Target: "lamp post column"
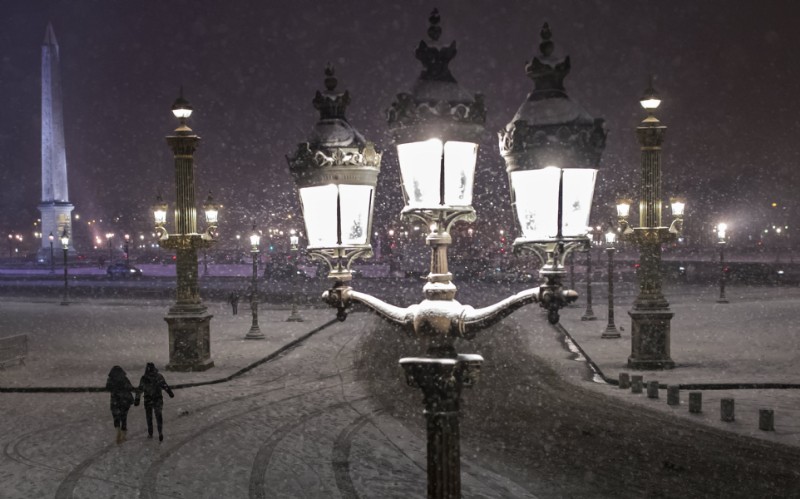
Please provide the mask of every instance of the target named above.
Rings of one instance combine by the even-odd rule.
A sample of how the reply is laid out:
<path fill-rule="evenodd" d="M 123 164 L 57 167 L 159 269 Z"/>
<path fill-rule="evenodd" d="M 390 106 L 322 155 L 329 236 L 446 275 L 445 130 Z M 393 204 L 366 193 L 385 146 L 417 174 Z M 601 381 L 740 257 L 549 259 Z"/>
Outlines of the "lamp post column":
<path fill-rule="evenodd" d="M 587 270 L 586 274 L 587 278 L 586 299 L 587 304 L 586 309 L 581 319 L 583 321 L 592 321 L 597 319 L 593 311 L 592 304 L 591 282 L 592 280 L 592 263 L 591 252 L 592 248 L 591 243 L 587 249 L 586 266 Z"/>
<path fill-rule="evenodd" d="M 53 244 L 54 240 L 54 236 L 51 231 L 49 235 L 50 253 L 50 260 L 51 268 L 50 273 L 53 274 L 55 273 L 54 250 L 54 248 Z"/>
<path fill-rule="evenodd" d="M 213 367 L 214 363 L 210 356 L 210 321 L 212 317 L 199 297 L 197 249 L 204 248 L 212 242 L 197 232 L 195 199 L 193 155 L 200 140 L 186 124 L 186 119 L 191 113 L 191 108 L 181 96 L 173 106 L 173 112 L 180 120 L 180 126 L 166 139 L 174 155 L 176 191 L 175 224 L 176 233 L 160 240 L 161 247 L 176 250 L 176 301 L 164 319 L 168 324 L 170 352 L 170 360 L 165 369 L 173 371 L 203 371 Z"/>
<path fill-rule="evenodd" d="M 403 358 L 400 362 L 405 372 L 408 385 L 422 389 L 427 437 L 427 456 L 428 498 L 445 499 L 461 499 L 460 463 L 460 436 L 459 415 L 460 397 L 464 386 L 472 386 L 479 371 L 482 359 L 479 355 L 456 355 L 455 350 L 448 352 L 439 351 L 439 358 Z"/>
<path fill-rule="evenodd" d="M 64 306 L 69 305 L 68 273 L 68 268 L 67 264 L 68 260 L 68 252 L 69 238 L 66 232 L 65 228 L 61 236 L 61 240 L 63 251 L 63 258 L 64 280 L 64 286 L 63 295 L 61 303 Z"/>
<path fill-rule="evenodd" d="M 621 336 L 615 325 L 614 312 L 614 288 L 613 284 L 614 278 L 614 256 L 616 249 L 610 242 L 606 250 L 608 257 L 608 322 L 605 331 L 602 333 L 601 338 L 610 339 L 620 338 Z"/>
<path fill-rule="evenodd" d="M 717 303 L 725 304 L 729 302 L 725 295 L 726 277 L 727 279 L 726 272 L 724 254 L 724 250 L 726 243 L 723 239 L 718 242 L 719 253 L 720 271 L 720 276 L 719 280 L 720 290 L 719 297 Z"/>
<path fill-rule="evenodd" d="M 256 232 L 255 225 L 251 237 L 250 235 L 251 243 L 252 269 L 252 275 L 251 290 L 252 290 L 250 303 L 252 320 L 250 328 L 244 339 L 264 339 L 265 337 L 260 330 L 258 322 L 258 257 L 260 253 L 259 249 L 260 235 Z"/>
<path fill-rule="evenodd" d="M 662 292 L 661 257 L 661 245 L 674 237 L 667 227 L 662 227 L 661 200 L 661 149 L 666 129 L 654 115 L 655 107 L 648 107 L 650 102 L 646 97 L 642 102 L 649 116 L 637 127 L 636 132 L 641 148 L 641 164 L 640 223 L 638 228 L 633 229 L 632 238 L 640 250 L 639 293 L 629 314 L 632 320 L 631 336 L 632 340 L 631 354 L 628 360 L 628 367 L 636 369 L 671 369 L 675 365 L 670 356 L 670 322 L 673 314 Z M 656 94 L 650 87 L 645 96 Z"/>

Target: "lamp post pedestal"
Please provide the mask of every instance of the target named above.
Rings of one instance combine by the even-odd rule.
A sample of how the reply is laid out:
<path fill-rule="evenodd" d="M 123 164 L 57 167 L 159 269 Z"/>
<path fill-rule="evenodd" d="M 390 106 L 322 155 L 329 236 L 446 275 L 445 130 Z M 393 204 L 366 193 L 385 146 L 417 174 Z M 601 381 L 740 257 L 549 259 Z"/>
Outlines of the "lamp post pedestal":
<path fill-rule="evenodd" d="M 169 341 L 169 362 L 165 368 L 169 371 L 187 372 L 196 371 L 204 371 L 213 367 L 214 363 L 210 356 L 210 321 L 213 315 L 208 312 L 206 306 L 201 302 L 198 283 L 198 264 L 197 249 L 210 243 L 197 234 L 173 235 L 160 242 L 161 247 L 176 249 L 177 299 L 164 318 L 168 325 Z"/>

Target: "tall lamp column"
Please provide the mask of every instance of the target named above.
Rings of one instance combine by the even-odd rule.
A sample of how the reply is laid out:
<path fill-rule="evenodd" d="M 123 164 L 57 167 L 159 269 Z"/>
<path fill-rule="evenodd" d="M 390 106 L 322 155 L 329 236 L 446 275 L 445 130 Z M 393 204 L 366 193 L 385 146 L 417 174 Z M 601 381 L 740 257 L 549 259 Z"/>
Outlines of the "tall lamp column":
<path fill-rule="evenodd" d="M 717 227 L 717 231 L 718 241 L 717 245 L 719 250 L 720 274 L 719 282 L 720 290 L 719 296 L 717 303 L 725 304 L 729 302 L 725 294 L 725 290 L 727 275 L 724 254 L 724 249 L 726 245 L 726 236 L 727 224 L 721 222 Z"/>
<path fill-rule="evenodd" d="M 600 338 L 609 339 L 621 338 L 621 336 L 615 325 L 614 316 L 614 259 L 616 235 L 613 231 L 609 230 L 605 235 L 606 246 L 606 250 L 608 257 L 608 322 L 606 328 Z"/>
<path fill-rule="evenodd" d="M 631 336 L 631 353 L 628 359 L 628 367 L 635 369 L 672 369 L 675 364 L 670 355 L 670 321 L 674 315 L 662 292 L 661 257 L 661 245 L 676 240 L 682 226 L 684 202 L 673 200 L 672 212 L 675 219 L 670 227 L 662 226 L 661 175 L 661 150 L 666 128 L 654 115 L 661 101 L 651 84 L 639 102 L 648 114 L 635 131 L 641 147 L 641 186 L 639 206 L 639 227 L 631 228 L 626 217 L 631 206 L 625 202 L 618 203 L 617 207 L 620 224 L 623 229 L 623 236 L 632 241 L 639 249 L 640 256 L 639 281 L 639 292 L 629 313 L 632 321 Z"/>
<path fill-rule="evenodd" d="M 159 197 L 153 209 L 160 247 L 176 251 L 176 301 L 165 317 L 169 334 L 169 362 L 165 369 L 173 371 L 203 371 L 215 366 L 210 354 L 210 321 L 212 317 L 200 297 L 198 279 L 198 250 L 206 248 L 216 241 L 217 205 L 204 205 L 207 227 L 204 233 L 198 233 L 196 215 L 193 154 L 201 139 L 187 126 L 187 120 L 192 113 L 192 108 L 183 97 L 182 93 L 173 105 L 171 110 L 180 123 L 173 134 L 166 138 L 174 156 L 176 191 L 175 222 L 175 234 L 168 234 L 165 226 L 166 222 L 167 205 Z"/>
<path fill-rule="evenodd" d="M 59 241 L 62 243 L 63 255 L 64 283 L 63 297 L 62 298 L 61 305 L 69 305 L 68 273 L 68 265 L 67 267 L 68 256 L 69 236 L 65 227 Z"/>
<path fill-rule="evenodd" d="M 109 265 L 113 265 L 113 257 L 112 238 L 114 237 L 114 233 L 106 233 L 107 243 L 109 254 Z"/>
<path fill-rule="evenodd" d="M 265 337 L 260 330 L 258 322 L 258 259 L 260 252 L 259 246 L 261 237 L 254 223 L 250 238 L 252 262 L 252 280 L 251 287 L 252 291 L 250 300 L 252 321 L 251 326 L 244 339 L 264 339 Z"/>

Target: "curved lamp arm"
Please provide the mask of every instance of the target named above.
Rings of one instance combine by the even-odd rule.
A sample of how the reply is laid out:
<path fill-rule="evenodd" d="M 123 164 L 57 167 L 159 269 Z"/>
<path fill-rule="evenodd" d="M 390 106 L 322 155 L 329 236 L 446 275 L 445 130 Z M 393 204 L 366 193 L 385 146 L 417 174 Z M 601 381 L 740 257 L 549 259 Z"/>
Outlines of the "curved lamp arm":
<path fill-rule="evenodd" d="M 495 324 L 501 320 L 527 304 L 541 302 L 541 289 L 537 287 L 524 290 L 516 294 L 502 300 L 492 305 L 478 309 L 468 306 L 465 307 L 461 315 L 461 327 L 464 337 L 471 338 L 479 331 Z"/>

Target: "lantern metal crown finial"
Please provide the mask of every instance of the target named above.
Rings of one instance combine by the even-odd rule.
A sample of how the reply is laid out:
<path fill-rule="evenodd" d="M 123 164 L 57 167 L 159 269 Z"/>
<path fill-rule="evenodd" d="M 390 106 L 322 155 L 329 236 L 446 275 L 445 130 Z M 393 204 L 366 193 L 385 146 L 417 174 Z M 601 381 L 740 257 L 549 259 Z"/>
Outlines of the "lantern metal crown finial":
<path fill-rule="evenodd" d="M 571 68 L 570 56 L 565 56 L 562 60 L 553 55 L 555 47 L 552 38 L 552 32 L 548 23 L 544 23 L 540 33 L 542 41 L 539 45 L 540 55 L 534 57 L 532 61 L 525 66 L 526 73 L 534 82 L 535 86 L 534 90 L 529 96 L 529 100 L 540 100 L 555 97 L 567 97 L 563 81 L 569 73 Z"/>
<path fill-rule="evenodd" d="M 453 40 L 449 46 L 440 47 L 429 45 L 423 39 L 414 53 L 416 58 L 423 64 L 424 68 L 420 76 L 421 80 L 456 82 L 448 67 L 450 62 L 457 54 L 456 42 Z M 426 33 L 434 43 L 438 42 L 442 32 L 440 24 L 441 19 L 438 12 L 438 9 L 434 9 L 429 18 L 430 25 Z"/>
<path fill-rule="evenodd" d="M 350 97 L 349 92 L 339 93 L 335 92 L 338 82 L 335 76 L 335 69 L 333 65 L 328 63 L 325 69 L 325 78 L 324 83 L 326 90 L 324 93 L 317 91 L 315 96 L 312 102 L 314 106 L 320 113 L 320 120 L 337 119 L 346 121 L 345 113 L 350 101 Z"/>

